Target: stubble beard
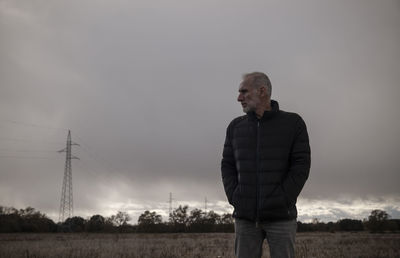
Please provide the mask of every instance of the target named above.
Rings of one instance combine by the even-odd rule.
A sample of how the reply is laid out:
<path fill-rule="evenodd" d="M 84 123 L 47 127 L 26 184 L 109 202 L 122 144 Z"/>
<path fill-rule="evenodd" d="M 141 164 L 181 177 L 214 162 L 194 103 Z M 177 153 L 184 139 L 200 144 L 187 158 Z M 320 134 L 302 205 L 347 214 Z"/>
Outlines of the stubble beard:
<path fill-rule="evenodd" d="M 242 109 L 245 114 L 246 112 L 246 114 L 255 110 L 256 109 L 249 106 L 245 106 L 247 107 L 243 107 Z"/>

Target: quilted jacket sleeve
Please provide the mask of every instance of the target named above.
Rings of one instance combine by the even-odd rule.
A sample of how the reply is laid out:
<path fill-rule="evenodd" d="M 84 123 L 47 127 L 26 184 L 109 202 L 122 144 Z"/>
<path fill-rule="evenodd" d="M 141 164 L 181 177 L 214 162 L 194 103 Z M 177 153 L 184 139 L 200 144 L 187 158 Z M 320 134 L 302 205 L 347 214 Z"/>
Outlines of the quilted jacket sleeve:
<path fill-rule="evenodd" d="M 236 188 L 238 184 L 237 170 L 236 168 L 232 145 L 232 123 L 228 126 L 225 141 L 223 151 L 223 155 L 221 163 L 221 169 L 222 179 L 226 195 L 230 204 L 232 204 L 232 199 L 233 193 Z"/>
<path fill-rule="evenodd" d="M 309 140 L 306 126 L 302 118 L 300 116 L 296 123 L 296 129 L 295 136 L 293 144 L 291 150 L 289 161 L 289 167 L 287 175 L 282 183 L 282 187 L 288 201 L 290 205 L 294 205 L 309 175 L 311 160 L 310 155 L 310 151 Z"/>

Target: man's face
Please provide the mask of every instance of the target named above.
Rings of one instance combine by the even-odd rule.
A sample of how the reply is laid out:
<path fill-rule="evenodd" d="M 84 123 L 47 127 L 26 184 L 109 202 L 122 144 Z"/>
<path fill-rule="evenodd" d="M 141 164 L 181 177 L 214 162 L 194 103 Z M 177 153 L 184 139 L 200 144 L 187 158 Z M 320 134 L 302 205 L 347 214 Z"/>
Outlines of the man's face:
<path fill-rule="evenodd" d="M 255 111 L 260 104 L 261 106 L 261 101 L 259 93 L 259 90 L 251 86 L 248 80 L 244 80 L 240 85 L 239 90 L 239 95 L 237 99 L 241 104 L 243 109 L 243 112 L 247 113 L 253 111 Z"/>

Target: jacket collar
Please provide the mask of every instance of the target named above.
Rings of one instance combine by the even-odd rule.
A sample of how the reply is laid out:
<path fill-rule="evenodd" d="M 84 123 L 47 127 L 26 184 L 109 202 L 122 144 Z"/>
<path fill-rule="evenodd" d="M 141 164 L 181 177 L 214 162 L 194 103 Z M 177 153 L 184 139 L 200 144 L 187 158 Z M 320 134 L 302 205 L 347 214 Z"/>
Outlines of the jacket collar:
<path fill-rule="evenodd" d="M 273 100 L 271 100 L 271 110 L 269 111 L 264 111 L 264 112 L 263 116 L 259 119 L 257 117 L 254 111 L 252 111 L 246 114 L 253 120 L 258 120 L 263 121 L 268 119 L 275 115 L 279 110 L 279 105 L 277 101 Z"/>

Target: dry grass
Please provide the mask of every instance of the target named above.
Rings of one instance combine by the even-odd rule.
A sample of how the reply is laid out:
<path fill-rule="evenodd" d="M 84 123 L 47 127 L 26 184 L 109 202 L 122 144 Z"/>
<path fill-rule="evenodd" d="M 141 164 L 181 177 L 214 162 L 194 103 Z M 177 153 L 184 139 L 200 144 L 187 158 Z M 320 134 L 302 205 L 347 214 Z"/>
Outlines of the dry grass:
<path fill-rule="evenodd" d="M 224 233 L 211 233 L 207 234 L 0 234 L 0 258 L 25 257 L 33 257 L 37 258 L 48 257 L 67 257 L 104 258 L 116 257 L 120 258 L 129 257 L 149 257 L 153 258 L 184 257 L 192 258 L 197 257 L 233 257 L 234 234 Z M 374 258 L 383 257 L 400 257 L 400 234 L 339 233 L 298 233 L 296 243 L 296 249 L 297 257 L 322 257 L 352 257 Z M 266 243 L 263 257 L 269 257 Z"/>

